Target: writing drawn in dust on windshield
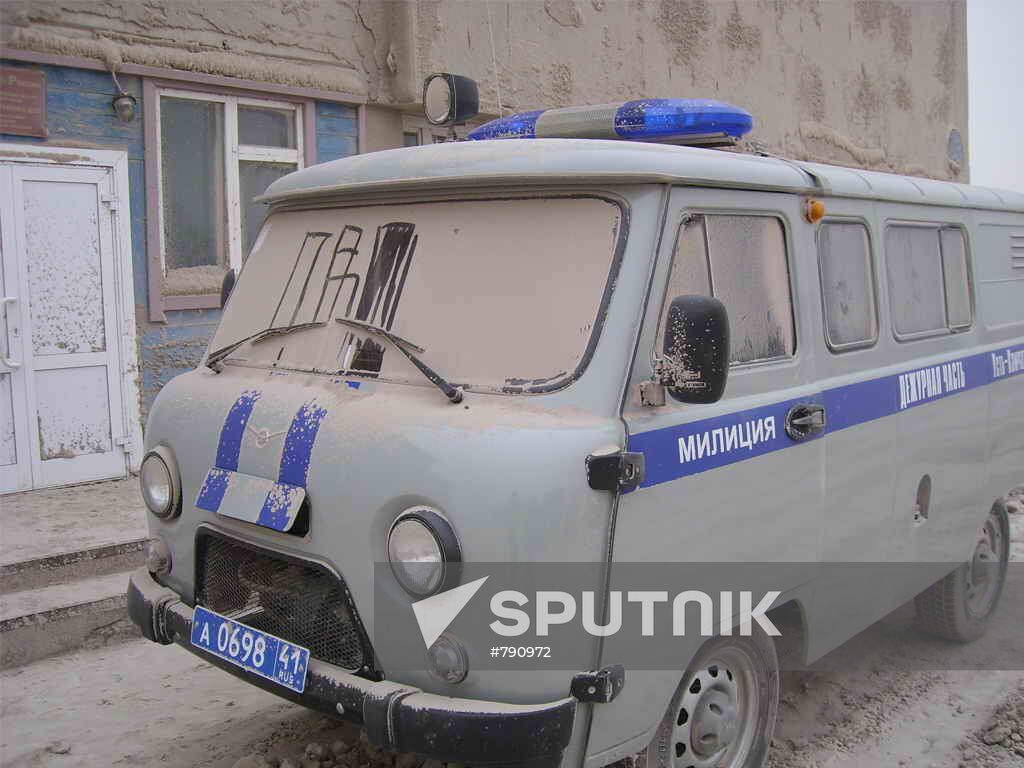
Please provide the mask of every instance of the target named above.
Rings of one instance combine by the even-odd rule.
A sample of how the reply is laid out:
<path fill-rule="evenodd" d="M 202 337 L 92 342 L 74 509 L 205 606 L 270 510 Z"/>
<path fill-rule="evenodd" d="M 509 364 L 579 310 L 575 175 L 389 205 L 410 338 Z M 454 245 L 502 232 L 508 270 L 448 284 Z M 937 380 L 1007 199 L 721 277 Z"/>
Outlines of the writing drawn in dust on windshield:
<path fill-rule="evenodd" d="M 333 232 L 307 231 L 300 246 L 271 323 L 271 327 L 290 327 L 308 323 L 326 323 L 338 317 L 356 320 L 391 330 L 418 241 L 414 223 L 392 222 L 377 227 L 364 278 L 360 276 L 361 245 L 364 235 L 363 227 L 346 224 L 336 238 Z M 349 332 L 338 351 L 341 369 L 380 372 L 385 347 L 367 338 L 361 339 Z"/>

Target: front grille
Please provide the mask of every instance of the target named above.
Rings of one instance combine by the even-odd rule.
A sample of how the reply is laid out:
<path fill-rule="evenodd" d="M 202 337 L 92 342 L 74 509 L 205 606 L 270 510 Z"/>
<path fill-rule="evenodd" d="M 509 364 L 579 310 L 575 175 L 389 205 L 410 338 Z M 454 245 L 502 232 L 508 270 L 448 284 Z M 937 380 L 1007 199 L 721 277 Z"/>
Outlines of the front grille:
<path fill-rule="evenodd" d="M 348 670 L 359 670 L 369 665 L 371 655 L 364 631 L 344 582 L 322 566 L 311 562 L 293 559 L 202 530 L 197 540 L 197 604 L 252 627 L 309 649 L 313 657 Z"/>

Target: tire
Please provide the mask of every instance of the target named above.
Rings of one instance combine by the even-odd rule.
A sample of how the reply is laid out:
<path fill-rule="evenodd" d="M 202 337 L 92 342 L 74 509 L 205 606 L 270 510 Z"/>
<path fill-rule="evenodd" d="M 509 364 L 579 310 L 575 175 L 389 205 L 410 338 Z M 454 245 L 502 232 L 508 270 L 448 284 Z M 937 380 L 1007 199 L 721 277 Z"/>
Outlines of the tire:
<path fill-rule="evenodd" d="M 997 504 L 980 527 L 971 562 L 964 564 L 916 597 L 915 602 L 918 626 L 926 632 L 955 642 L 966 643 L 981 637 L 987 630 L 991 617 L 997 608 L 1005 580 L 1009 553 L 1009 522 L 1005 507 Z"/>
<path fill-rule="evenodd" d="M 776 722 L 779 696 L 779 664 L 773 639 L 756 630 L 750 637 L 719 637 L 706 643 L 691 662 L 647 751 L 647 768 L 761 768 L 766 762 Z"/>

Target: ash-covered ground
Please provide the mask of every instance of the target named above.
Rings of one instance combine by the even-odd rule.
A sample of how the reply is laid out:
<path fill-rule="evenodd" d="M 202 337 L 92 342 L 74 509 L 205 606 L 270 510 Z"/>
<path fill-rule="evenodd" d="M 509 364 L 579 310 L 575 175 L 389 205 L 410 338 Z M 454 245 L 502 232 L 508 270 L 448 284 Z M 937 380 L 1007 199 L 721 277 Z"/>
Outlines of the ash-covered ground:
<path fill-rule="evenodd" d="M 444 768 L 440 763 L 385 753 L 369 745 L 356 730 L 282 700 L 238 680 L 178 648 L 164 648 L 140 639 L 125 643 L 63 655 L 0 673 L 0 764 L 10 768 L 92 766 L 157 766 L 206 768 Z M 1024 671 L 887 671 L 883 666 L 854 671 L 786 672 L 771 768 L 860 768 L 880 766 L 992 768 L 1024 765 Z M 1012 557 L 1024 561 L 1024 489 L 1011 502 Z M 908 632 L 905 643 L 924 642 Z"/>

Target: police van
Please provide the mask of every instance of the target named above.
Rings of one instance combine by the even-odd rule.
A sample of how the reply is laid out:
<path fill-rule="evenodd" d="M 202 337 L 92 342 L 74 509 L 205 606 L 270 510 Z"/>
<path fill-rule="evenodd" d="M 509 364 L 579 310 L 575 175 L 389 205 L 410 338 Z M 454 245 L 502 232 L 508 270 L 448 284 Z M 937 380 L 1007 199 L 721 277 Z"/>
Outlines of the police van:
<path fill-rule="evenodd" d="M 668 99 L 512 115 L 476 129 L 467 141 L 379 152 L 309 167 L 274 182 L 263 197 L 271 211 L 235 284 L 202 365 L 164 386 L 149 415 L 141 482 L 152 537 L 146 566 L 131 576 L 128 609 L 147 639 L 181 645 L 256 685 L 358 724 L 379 747 L 472 765 L 600 766 L 646 749 L 648 765 L 758 767 L 766 761 L 779 701 L 779 650 L 764 632 L 681 644 L 675 670 L 615 672 L 615 642 L 580 643 L 564 674 L 474 670 L 485 650 L 434 643 L 430 670 L 415 674 L 374 647 L 374 562 L 392 564 L 385 577 L 420 599 L 458 585 L 458 563 L 481 562 L 617 564 L 651 562 L 949 562 L 929 583 L 892 582 L 866 624 L 912 599 L 923 627 L 960 642 L 980 637 L 999 602 L 1010 544 L 1004 497 L 1024 476 L 1024 194 L 724 150 L 752 127 L 749 113 L 718 101 Z M 850 638 L 842 583 L 796 585 L 776 604 L 797 618 L 805 660 L 817 659 Z M 726 670 L 730 684 L 699 686 Z"/>

